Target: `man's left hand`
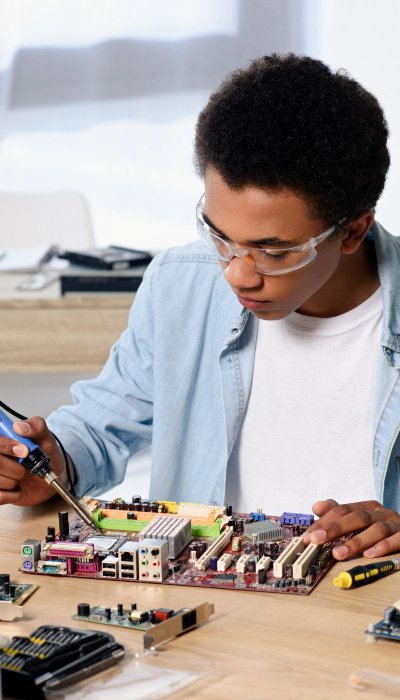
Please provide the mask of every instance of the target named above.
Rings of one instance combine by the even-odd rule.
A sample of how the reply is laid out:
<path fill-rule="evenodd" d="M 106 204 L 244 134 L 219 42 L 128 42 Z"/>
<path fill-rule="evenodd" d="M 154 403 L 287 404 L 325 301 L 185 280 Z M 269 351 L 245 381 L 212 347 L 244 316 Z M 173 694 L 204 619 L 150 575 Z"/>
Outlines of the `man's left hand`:
<path fill-rule="evenodd" d="M 364 557 L 371 558 L 380 557 L 400 550 L 400 516 L 397 512 L 385 508 L 376 501 L 369 501 L 346 504 L 339 504 L 333 500 L 317 501 L 311 510 L 320 518 L 304 533 L 304 543 L 324 544 L 351 533 L 356 533 L 349 541 L 333 549 L 333 556 L 338 560 L 345 560 L 354 555 L 362 553 Z"/>

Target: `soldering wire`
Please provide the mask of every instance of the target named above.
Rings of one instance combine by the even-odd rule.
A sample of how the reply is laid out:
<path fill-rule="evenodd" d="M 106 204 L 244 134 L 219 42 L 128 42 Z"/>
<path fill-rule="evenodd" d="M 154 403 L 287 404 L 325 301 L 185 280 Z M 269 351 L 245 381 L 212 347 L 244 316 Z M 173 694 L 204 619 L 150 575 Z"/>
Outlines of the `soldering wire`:
<path fill-rule="evenodd" d="M 66 469 L 68 481 L 70 486 L 70 491 L 73 496 L 76 496 L 72 480 L 69 463 L 68 456 L 66 452 L 64 447 L 58 437 L 51 431 L 50 431 L 60 448 L 62 452 L 65 462 Z M 12 409 L 0 400 L 0 406 L 6 410 L 9 413 L 20 420 L 26 421 L 28 418 L 17 412 Z"/>

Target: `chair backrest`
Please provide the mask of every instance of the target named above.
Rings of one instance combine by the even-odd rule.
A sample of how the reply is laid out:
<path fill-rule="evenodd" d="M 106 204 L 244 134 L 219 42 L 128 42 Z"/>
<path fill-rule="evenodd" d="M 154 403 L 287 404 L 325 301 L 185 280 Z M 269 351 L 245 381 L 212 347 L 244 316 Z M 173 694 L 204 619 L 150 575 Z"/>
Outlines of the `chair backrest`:
<path fill-rule="evenodd" d="M 92 223 L 88 206 L 85 199 L 81 194 L 72 192 L 29 193 L 0 192 L 0 247 L 13 246 L 18 247 L 57 244 L 61 249 L 80 250 L 94 246 L 94 237 Z"/>

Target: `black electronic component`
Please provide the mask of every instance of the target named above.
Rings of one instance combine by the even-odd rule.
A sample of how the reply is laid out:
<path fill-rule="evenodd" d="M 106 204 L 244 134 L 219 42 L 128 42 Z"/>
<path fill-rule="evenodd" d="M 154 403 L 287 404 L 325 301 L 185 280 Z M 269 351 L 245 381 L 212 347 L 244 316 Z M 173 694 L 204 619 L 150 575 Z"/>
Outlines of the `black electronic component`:
<path fill-rule="evenodd" d="M 295 579 L 293 581 L 293 586 L 296 587 L 298 586 L 298 581 L 299 580 Z"/>
<path fill-rule="evenodd" d="M 252 554 L 254 550 L 252 549 L 254 548 L 246 548 L 243 552 L 243 554 L 248 555 L 248 554 Z"/>
<path fill-rule="evenodd" d="M 280 579 L 276 579 L 278 580 L 275 580 L 274 585 L 273 583 L 274 587 L 275 588 L 280 588 L 280 583 L 281 583 Z"/>
<path fill-rule="evenodd" d="M 158 556 L 159 554 L 159 548 L 153 548 L 151 551 L 152 556 Z"/>
<path fill-rule="evenodd" d="M 299 582 L 300 585 L 306 585 L 306 581 L 305 578 L 301 578 Z"/>
<path fill-rule="evenodd" d="M 6 581 L 3 584 L 3 586 L 4 594 L 8 596 L 10 595 L 10 583 Z"/>
<path fill-rule="evenodd" d="M 256 562 L 254 558 L 250 558 L 248 561 L 248 570 L 250 573 L 254 573 L 256 570 Z"/>
<path fill-rule="evenodd" d="M 149 618 L 149 613 L 147 610 L 146 612 L 142 612 L 140 616 L 139 622 L 142 623 L 147 622 Z"/>
<path fill-rule="evenodd" d="M 51 692 L 75 682 L 77 678 L 85 678 L 119 662 L 124 657 L 124 648 L 116 642 L 110 634 L 89 630 L 82 630 L 46 625 L 36 629 L 27 637 L 14 637 L 0 655 L 0 668 L 2 672 L 3 691 L 6 696 L 26 700 L 41 700 Z M 23 651 L 17 651 L 23 647 Z"/>
<path fill-rule="evenodd" d="M 104 505 L 104 509 L 112 509 L 113 507 L 113 506 L 112 502 L 105 502 Z"/>
<path fill-rule="evenodd" d="M 123 614 L 123 604 L 119 603 L 117 605 L 117 613 L 120 618 Z"/>
<path fill-rule="evenodd" d="M 240 558 L 241 555 L 234 555 L 232 558 L 232 563 L 237 563 L 237 562 Z"/>
<path fill-rule="evenodd" d="M 77 605 L 77 614 L 81 617 L 86 617 L 90 616 L 90 605 L 86 603 L 82 603 Z"/>
<path fill-rule="evenodd" d="M 58 513 L 59 519 L 59 527 L 60 539 L 65 539 L 69 534 L 69 527 L 68 512 L 66 511 L 61 511 Z"/>
<path fill-rule="evenodd" d="M 258 574 L 258 583 L 261 585 L 266 583 L 267 576 L 267 572 L 266 569 L 259 569 Z"/>
<path fill-rule="evenodd" d="M 12 598 L 14 598 L 16 593 L 16 584 L 9 584 L 9 596 Z"/>
<path fill-rule="evenodd" d="M 223 582 L 227 582 L 232 583 L 236 580 L 237 576 L 236 574 L 230 573 L 232 574 L 223 573 L 219 573 L 215 578 L 215 580 Z"/>
<path fill-rule="evenodd" d="M 180 571 L 181 565 L 178 563 L 176 563 L 173 568 L 174 572 L 176 573 Z"/>
<path fill-rule="evenodd" d="M 137 608 L 137 604 L 135 603 L 131 603 L 131 611 L 135 611 Z"/>
<path fill-rule="evenodd" d="M 291 578 L 293 574 L 293 566 L 290 564 L 286 564 L 284 568 L 284 572 L 285 578 Z"/>
<path fill-rule="evenodd" d="M 53 541 L 54 543 L 55 539 L 55 534 L 56 536 L 55 527 L 53 526 L 48 526 L 47 529 L 47 537 L 52 538 L 53 539 L 47 539 L 46 537 L 46 541 L 50 542 Z"/>
<path fill-rule="evenodd" d="M 264 554 L 267 556 L 272 556 L 276 554 L 276 547 L 275 542 L 269 541 L 271 542 L 268 542 L 264 543 Z"/>
<path fill-rule="evenodd" d="M 107 608 L 104 609 L 104 612 L 106 620 L 109 621 L 111 620 L 111 609 L 107 607 Z"/>
<path fill-rule="evenodd" d="M 231 516 L 232 514 L 232 505 L 227 505 L 226 508 L 226 514 L 227 516 Z"/>
<path fill-rule="evenodd" d="M 141 504 L 142 508 L 141 507 L 142 512 L 149 512 L 149 501 L 147 500 L 142 500 Z"/>
<path fill-rule="evenodd" d="M 0 587 L 3 587 L 5 583 L 10 583 L 10 575 L 8 574 L 0 574 Z"/>
<path fill-rule="evenodd" d="M 133 504 L 137 504 L 141 502 L 141 496 L 139 495 L 134 495 L 132 498 L 132 502 Z"/>
<path fill-rule="evenodd" d="M 127 519 L 130 520 L 134 520 L 135 518 L 135 513 L 133 512 L 128 512 L 127 515 Z"/>
<path fill-rule="evenodd" d="M 255 551 L 257 555 L 261 558 L 264 554 L 264 542 L 259 542 L 255 544 Z"/>
<path fill-rule="evenodd" d="M 237 521 L 236 519 L 236 532 L 243 532 L 244 528 L 244 523 L 242 519 L 238 519 Z"/>
<path fill-rule="evenodd" d="M 157 501 L 150 501 L 149 504 L 149 512 L 154 512 L 154 513 L 158 512 L 158 506 Z"/>

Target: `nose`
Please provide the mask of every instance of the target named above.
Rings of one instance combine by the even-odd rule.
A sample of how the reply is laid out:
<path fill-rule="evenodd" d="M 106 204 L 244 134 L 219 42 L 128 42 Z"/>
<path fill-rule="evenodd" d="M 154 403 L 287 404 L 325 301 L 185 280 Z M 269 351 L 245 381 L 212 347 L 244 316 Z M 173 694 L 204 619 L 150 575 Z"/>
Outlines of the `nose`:
<path fill-rule="evenodd" d="M 248 265 L 239 258 L 235 256 L 228 264 L 223 273 L 226 280 L 232 288 L 240 288 L 242 289 L 259 287 L 263 279 L 263 275 Z"/>

